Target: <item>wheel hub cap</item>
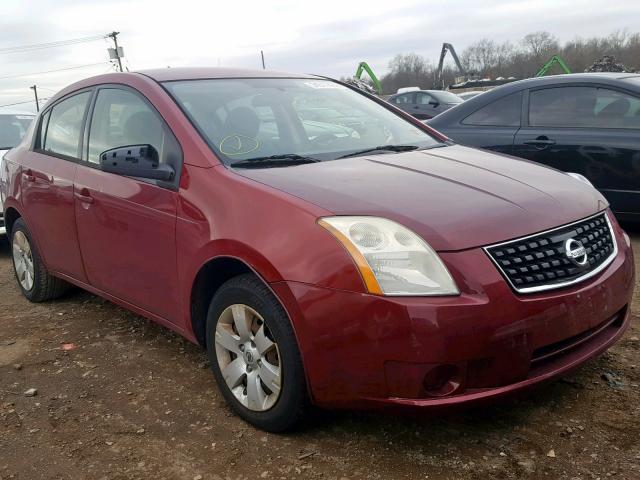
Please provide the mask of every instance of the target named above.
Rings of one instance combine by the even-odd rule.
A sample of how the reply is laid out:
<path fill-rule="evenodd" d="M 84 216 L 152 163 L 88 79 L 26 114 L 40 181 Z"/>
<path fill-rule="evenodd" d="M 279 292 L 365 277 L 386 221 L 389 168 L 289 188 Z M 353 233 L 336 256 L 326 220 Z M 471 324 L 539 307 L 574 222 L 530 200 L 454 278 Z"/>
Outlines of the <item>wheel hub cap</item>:
<path fill-rule="evenodd" d="M 33 288 L 34 280 L 34 265 L 31 248 L 28 240 L 22 231 L 18 231 L 13 235 L 12 246 L 12 253 L 16 275 L 17 279 L 24 290 L 29 291 Z"/>
<path fill-rule="evenodd" d="M 247 305 L 236 304 L 225 309 L 220 316 L 216 328 L 215 339 L 216 357 L 225 382 L 238 401 L 247 408 L 254 411 L 265 411 L 271 408 L 279 398 L 281 387 L 281 367 L 279 350 L 261 316 Z"/>

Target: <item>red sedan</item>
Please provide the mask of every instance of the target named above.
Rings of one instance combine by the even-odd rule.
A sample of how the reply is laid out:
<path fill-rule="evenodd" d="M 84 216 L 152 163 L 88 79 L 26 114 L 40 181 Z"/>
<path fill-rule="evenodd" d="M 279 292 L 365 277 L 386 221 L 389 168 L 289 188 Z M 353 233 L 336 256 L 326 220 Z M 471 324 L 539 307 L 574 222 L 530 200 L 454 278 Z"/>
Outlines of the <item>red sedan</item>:
<path fill-rule="evenodd" d="M 628 327 L 635 271 L 630 242 L 609 210 L 606 200 L 586 182 L 546 167 L 457 145 L 384 101 L 331 80 L 311 76 L 224 69 L 173 69 L 102 75 L 69 86 L 50 100 L 21 144 L 6 155 L 1 171 L 3 201 L 17 280 L 24 295 L 34 303 L 59 297 L 71 284 L 89 290 L 172 329 L 207 348 L 218 385 L 231 407 L 246 420 L 269 431 L 291 428 L 310 405 L 337 408 L 389 406 L 429 407 L 490 399 L 523 389 L 564 373 L 609 348 Z"/>

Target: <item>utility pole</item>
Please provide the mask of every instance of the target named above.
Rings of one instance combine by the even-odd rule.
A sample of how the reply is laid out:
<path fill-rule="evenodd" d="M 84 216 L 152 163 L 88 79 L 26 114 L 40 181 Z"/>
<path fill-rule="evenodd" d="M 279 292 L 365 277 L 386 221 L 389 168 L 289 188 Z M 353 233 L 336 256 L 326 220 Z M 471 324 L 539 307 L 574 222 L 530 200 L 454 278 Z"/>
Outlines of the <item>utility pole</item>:
<path fill-rule="evenodd" d="M 114 41 L 115 49 L 115 57 L 117 60 L 120 72 L 123 72 L 123 69 L 121 59 L 120 50 L 118 46 L 117 37 L 117 36 L 121 32 L 118 32 L 114 31 L 106 36 L 110 37 Z"/>
<path fill-rule="evenodd" d="M 266 69 L 265 64 L 264 53 L 261 49 L 261 53 L 262 65 L 264 71 Z"/>
<path fill-rule="evenodd" d="M 37 91 L 37 87 L 38 86 L 34 85 L 28 88 L 32 89 L 34 91 L 36 107 L 37 112 L 39 112 L 39 103 Z"/>

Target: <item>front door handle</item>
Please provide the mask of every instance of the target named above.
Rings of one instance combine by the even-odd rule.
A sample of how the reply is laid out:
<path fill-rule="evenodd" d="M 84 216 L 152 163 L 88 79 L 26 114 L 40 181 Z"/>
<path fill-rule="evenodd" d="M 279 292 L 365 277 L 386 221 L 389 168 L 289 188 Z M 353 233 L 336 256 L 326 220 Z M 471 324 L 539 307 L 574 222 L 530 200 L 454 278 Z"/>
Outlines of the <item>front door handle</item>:
<path fill-rule="evenodd" d="M 83 189 L 79 192 L 75 192 L 75 197 L 80 201 L 84 203 L 90 204 L 94 202 L 94 198 L 92 197 L 87 189 Z"/>

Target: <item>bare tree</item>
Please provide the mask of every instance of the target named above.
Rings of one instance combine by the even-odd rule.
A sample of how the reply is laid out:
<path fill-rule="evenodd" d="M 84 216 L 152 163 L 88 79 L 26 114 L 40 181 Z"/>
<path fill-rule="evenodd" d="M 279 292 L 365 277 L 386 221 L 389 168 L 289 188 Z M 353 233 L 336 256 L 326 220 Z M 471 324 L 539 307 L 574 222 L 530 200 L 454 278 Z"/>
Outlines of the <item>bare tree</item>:
<path fill-rule="evenodd" d="M 553 35 L 545 31 L 540 31 L 528 34 L 523 38 L 521 42 L 523 46 L 534 58 L 539 59 L 550 54 L 552 52 L 558 50 L 558 41 Z"/>
<path fill-rule="evenodd" d="M 519 43 L 519 47 L 507 41 L 500 43 L 487 38 L 480 39 L 463 50 L 460 58 L 465 69 L 482 77 L 495 78 L 499 76 L 507 77 L 526 78 L 533 76 L 552 55 L 557 54 L 562 57 L 573 72 L 582 72 L 604 55 L 613 55 L 630 70 L 640 71 L 640 32 L 631 33 L 623 29 L 606 36 L 585 39 L 577 38 L 560 45 L 557 39 L 549 32 L 541 31 L 528 34 Z M 389 73 L 381 79 L 385 92 L 392 93 L 401 87 L 416 86 L 423 88 L 435 88 L 435 72 L 431 63 L 417 53 L 395 55 L 389 64 Z M 452 84 L 460 72 L 451 67 L 446 67 L 443 73 L 446 84 Z M 551 73 L 562 73 L 556 65 Z"/>

